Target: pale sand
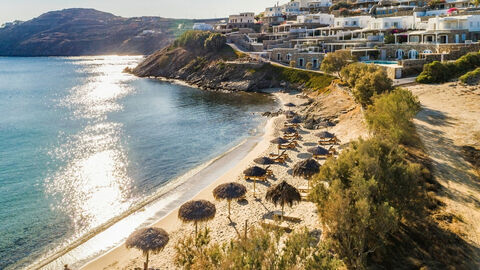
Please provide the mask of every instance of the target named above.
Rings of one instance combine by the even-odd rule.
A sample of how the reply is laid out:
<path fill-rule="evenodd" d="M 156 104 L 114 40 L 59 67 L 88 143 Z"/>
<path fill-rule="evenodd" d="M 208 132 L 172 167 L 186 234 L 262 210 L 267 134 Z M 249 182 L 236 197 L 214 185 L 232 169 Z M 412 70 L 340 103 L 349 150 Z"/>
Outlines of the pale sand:
<path fill-rule="evenodd" d="M 438 198 L 446 204 L 446 211 L 451 213 L 462 219 L 464 222 L 453 222 L 450 229 L 458 233 L 476 246 L 480 246 L 480 180 L 477 173 L 473 169 L 470 163 L 464 160 L 461 153 L 461 146 L 468 145 L 480 147 L 480 88 L 460 85 L 456 83 L 448 83 L 439 85 L 415 85 L 407 87 L 418 97 L 424 109 L 416 116 L 415 125 L 427 152 L 433 163 L 434 175 L 443 188 Z"/>
<path fill-rule="evenodd" d="M 300 146 L 295 150 L 287 150 L 290 159 L 286 165 L 272 165 L 271 167 L 276 179 L 269 179 L 268 184 L 256 183 L 256 197 L 261 200 L 256 200 L 253 195 L 253 183 L 243 180 L 243 171 L 250 166 L 256 165 L 252 161 L 258 157 L 266 156 L 270 153 L 277 153 L 276 146 L 271 144 L 270 140 L 281 135 L 279 129 L 283 128 L 286 117 L 282 115 L 268 120 L 264 136 L 248 155 L 233 168 L 199 193 L 194 199 L 205 199 L 215 202 L 217 213 L 214 219 L 200 226 L 207 226 L 211 231 L 212 241 L 224 242 L 244 234 L 244 222 L 248 219 L 248 227 L 257 226 L 263 218 L 271 218 L 271 212 L 281 209 L 264 200 L 265 193 L 268 187 L 284 180 L 297 187 L 307 185 L 306 180 L 291 176 L 291 169 L 295 163 L 311 156 L 306 149 L 315 146 L 318 140 L 314 135 L 317 131 L 311 131 L 302 128 L 300 132 L 302 137 L 299 142 Z M 194 233 L 194 228 L 192 224 L 184 224 L 177 218 L 178 208 L 153 226 L 164 228 L 170 235 L 170 241 L 166 248 L 157 255 L 150 256 L 150 267 L 164 269 L 176 269 L 173 261 L 175 254 L 174 246 L 180 238 Z M 136 267 L 142 267 L 144 259 L 140 251 L 133 249 L 129 250 L 123 244 L 99 258 L 80 268 L 85 270 L 112 269 L 132 269 Z M 336 126 L 329 129 L 329 131 L 335 133 L 343 143 L 347 142 L 360 136 L 366 136 L 366 131 L 362 123 L 360 110 L 354 107 L 352 111 L 332 114 L 340 121 Z M 232 201 L 232 215 L 233 225 L 227 218 L 227 201 L 214 201 L 212 190 L 219 184 L 234 181 L 247 185 L 247 204 L 240 204 Z M 315 205 L 310 202 L 303 201 L 291 208 L 285 207 L 287 215 L 298 217 L 302 220 L 298 223 L 290 223 L 291 227 L 295 229 L 306 227 L 312 229 L 320 227 Z M 275 93 L 282 103 L 292 102 L 296 104 L 302 104 L 306 100 L 298 98 L 293 94 Z M 354 104 L 346 94 L 339 93 L 346 97 L 344 103 Z M 301 110 L 305 108 L 298 107 L 291 110 Z M 338 92 L 332 91 L 338 96 Z"/>

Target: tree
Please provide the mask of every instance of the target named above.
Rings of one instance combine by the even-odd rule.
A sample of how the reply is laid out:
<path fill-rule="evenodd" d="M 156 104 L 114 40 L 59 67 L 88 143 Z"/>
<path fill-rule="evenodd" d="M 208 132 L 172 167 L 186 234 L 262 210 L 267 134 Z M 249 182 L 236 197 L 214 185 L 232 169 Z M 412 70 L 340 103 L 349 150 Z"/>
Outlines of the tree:
<path fill-rule="evenodd" d="M 320 69 L 328 73 L 337 73 L 338 76 L 342 76 L 339 74 L 342 68 L 348 64 L 353 61 L 353 58 L 350 51 L 346 50 L 338 50 L 338 51 L 327 53 L 325 57 L 322 62 L 321 67 Z"/>
<path fill-rule="evenodd" d="M 384 70 L 379 67 L 376 71 L 372 72 L 364 72 L 360 78 L 359 77 L 352 92 L 357 102 L 361 104 L 364 108 L 371 103 L 371 98 L 376 95 L 392 90 L 393 86 L 393 81 L 389 78 Z"/>
<path fill-rule="evenodd" d="M 317 205 L 320 220 L 324 226 L 327 238 L 330 239 L 335 252 L 342 258 L 349 268 L 356 269 L 365 269 L 367 257 L 385 243 L 387 235 L 397 229 L 399 219 L 408 214 L 411 209 L 415 209 L 420 191 L 418 180 L 421 173 L 420 166 L 406 161 L 406 157 L 402 149 L 388 142 L 375 138 L 364 141 L 360 140 L 352 143 L 350 147 L 343 151 L 337 159 L 330 159 L 322 166 L 319 174 L 313 178 L 314 186 L 309 196 Z"/>
<path fill-rule="evenodd" d="M 411 121 L 416 114 L 420 111 L 421 107 L 417 97 L 415 97 L 409 90 L 398 88 L 388 94 L 382 95 L 375 99 L 373 105 L 369 106 L 365 114 L 365 118 L 369 129 L 373 134 L 390 140 L 395 143 L 402 143 L 404 144 L 410 142 L 415 131 L 413 123 Z"/>
<path fill-rule="evenodd" d="M 473 4 L 477 9 L 480 4 L 480 0 L 472 0 L 471 3 L 472 4 Z"/>

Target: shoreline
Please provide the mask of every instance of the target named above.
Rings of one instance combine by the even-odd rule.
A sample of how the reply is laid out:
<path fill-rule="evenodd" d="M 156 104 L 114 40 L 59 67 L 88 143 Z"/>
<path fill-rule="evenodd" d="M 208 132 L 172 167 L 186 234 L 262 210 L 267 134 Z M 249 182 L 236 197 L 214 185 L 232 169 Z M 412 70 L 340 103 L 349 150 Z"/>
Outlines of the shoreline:
<path fill-rule="evenodd" d="M 201 199 L 213 200 L 212 192 L 214 188 L 220 184 L 232 181 L 230 176 L 241 174 L 246 167 L 256 158 L 262 153 L 266 151 L 270 145 L 270 139 L 273 138 L 275 131 L 274 123 L 278 116 L 268 119 L 263 127 L 263 131 L 261 135 L 253 136 L 251 140 L 257 139 L 257 141 L 252 145 L 247 153 L 241 159 L 236 161 L 234 166 L 216 178 L 205 187 L 197 191 L 192 197 L 185 201 Z M 86 270 L 91 270 L 102 269 L 106 266 L 119 263 L 117 261 L 121 258 L 125 260 L 130 252 L 124 245 L 125 239 L 120 244 L 91 260 L 81 265 L 79 269 Z M 177 217 L 180 204 L 158 220 L 148 226 L 160 227 L 170 232 L 182 225 L 182 223 Z M 279 108 L 282 107 L 282 98 L 273 91 L 265 91 L 264 93 L 272 94 L 279 103 Z M 244 141 L 229 151 L 224 153 L 219 157 L 216 160 L 220 159 L 230 153 L 235 149 L 247 143 Z M 213 160 L 212 164 L 216 162 Z"/>
<path fill-rule="evenodd" d="M 69 254 L 76 249 L 87 249 L 82 245 L 86 245 L 90 241 L 94 241 L 102 234 L 128 219 L 133 219 L 134 216 L 142 212 L 149 212 L 150 216 L 134 228 L 136 229 L 147 226 L 153 226 L 179 208 L 183 203 L 196 197 L 206 188 L 213 184 L 211 178 L 208 173 L 212 174 L 213 167 L 220 165 L 215 171 L 223 172 L 222 175 L 227 174 L 229 169 L 223 170 L 220 168 L 227 167 L 234 167 L 257 146 L 265 135 L 268 125 L 274 119 L 270 118 L 268 119 L 263 119 L 253 132 L 232 147 L 207 161 L 189 170 L 183 174 L 169 181 L 154 193 L 138 203 L 132 206 L 125 212 L 111 219 L 92 231 L 68 244 L 63 248 L 56 251 L 51 254 L 47 254 L 28 265 L 27 269 L 57 269 L 67 263 L 71 266 L 79 267 L 82 269 L 91 262 L 96 260 L 123 245 L 129 234 L 118 237 L 121 241 L 115 240 L 116 244 L 94 254 L 87 255 L 83 258 L 72 262 L 69 260 L 75 259 L 75 254 Z M 198 185 L 198 177 L 205 186 L 193 192 L 188 193 L 185 188 L 194 184 L 188 182 L 194 182 Z M 176 80 L 166 80 L 166 82 L 192 87 L 196 86 Z M 281 107 L 278 97 L 270 92 L 262 92 L 271 95 L 278 104 L 276 109 Z M 189 197 L 182 202 L 178 204 L 178 196 Z M 231 160 L 237 160 L 234 165 Z M 219 175 L 213 179 L 218 179 L 221 175 Z M 170 204 L 176 204 L 173 208 Z M 67 260 L 62 260 L 65 256 Z M 160 210 L 158 206 L 161 205 Z"/>

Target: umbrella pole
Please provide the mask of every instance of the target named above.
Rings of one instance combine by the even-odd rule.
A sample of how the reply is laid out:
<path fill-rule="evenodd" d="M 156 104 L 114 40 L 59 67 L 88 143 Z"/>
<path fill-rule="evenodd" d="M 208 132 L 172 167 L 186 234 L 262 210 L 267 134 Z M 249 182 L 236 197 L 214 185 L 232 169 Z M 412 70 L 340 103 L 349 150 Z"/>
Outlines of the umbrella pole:
<path fill-rule="evenodd" d="M 256 182 L 256 181 L 257 180 L 253 179 L 253 184 L 254 198 L 256 196 L 255 193 L 255 188 L 256 184 L 255 186 Z"/>
<path fill-rule="evenodd" d="M 194 222 L 195 226 L 195 235 L 197 238 L 198 230 L 198 226 L 197 221 Z"/>
<path fill-rule="evenodd" d="M 230 218 L 230 212 L 231 200 L 228 200 L 228 218 Z"/>
<path fill-rule="evenodd" d="M 144 264 L 144 270 L 148 270 L 149 255 L 149 253 L 147 250 L 146 255 L 146 262 Z"/>
<path fill-rule="evenodd" d="M 282 214 L 281 212 L 282 216 L 281 217 L 281 221 L 283 221 L 284 217 L 284 204 L 282 204 Z"/>

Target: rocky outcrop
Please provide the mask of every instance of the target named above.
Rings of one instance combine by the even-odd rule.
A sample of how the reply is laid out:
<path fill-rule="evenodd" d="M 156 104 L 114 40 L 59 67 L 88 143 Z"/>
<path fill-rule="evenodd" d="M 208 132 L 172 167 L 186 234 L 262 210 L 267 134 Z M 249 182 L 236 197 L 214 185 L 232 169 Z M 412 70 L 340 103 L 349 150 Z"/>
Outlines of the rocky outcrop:
<path fill-rule="evenodd" d="M 203 50 L 188 50 L 182 47 L 177 47 L 171 46 L 157 52 L 147 58 L 134 69 L 130 71 L 136 75 L 142 77 L 157 77 L 182 80 L 188 83 L 204 89 L 215 90 L 240 91 L 255 91 L 263 89 L 282 86 L 282 82 L 269 64 L 258 62 L 246 57 L 239 58 L 231 48 L 226 45 L 220 52 L 206 52 Z"/>

